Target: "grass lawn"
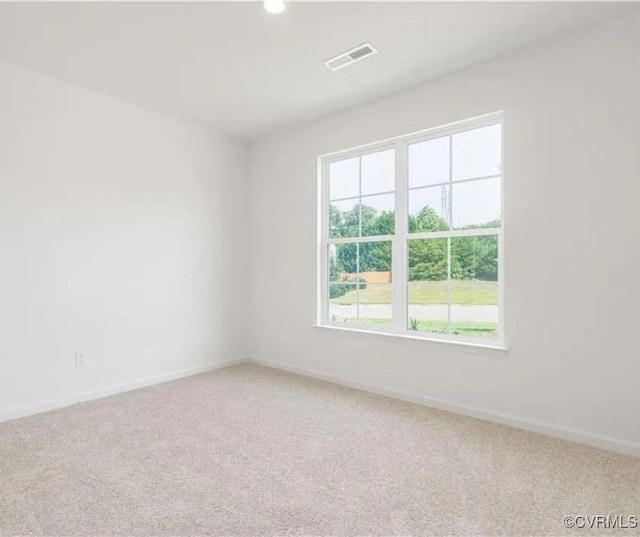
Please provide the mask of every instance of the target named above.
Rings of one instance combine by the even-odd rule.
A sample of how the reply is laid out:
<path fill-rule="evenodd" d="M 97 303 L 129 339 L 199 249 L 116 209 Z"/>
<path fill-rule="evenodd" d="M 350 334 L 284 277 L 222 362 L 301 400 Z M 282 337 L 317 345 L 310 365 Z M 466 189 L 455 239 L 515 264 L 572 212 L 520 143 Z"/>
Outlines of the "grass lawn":
<path fill-rule="evenodd" d="M 451 284 L 452 304 L 481 305 L 496 305 L 498 301 L 498 287 L 497 282 L 476 281 L 461 281 L 453 280 Z M 408 284 L 409 304 L 423 305 L 434 304 L 447 304 L 448 283 L 444 281 L 415 281 Z M 359 300 L 361 304 L 391 304 L 391 284 L 372 284 L 359 291 Z M 343 296 L 330 300 L 335 304 L 356 304 L 356 290 L 348 292 Z"/>
<path fill-rule="evenodd" d="M 446 334 L 451 334 L 474 337 L 493 339 L 497 338 L 497 323 L 483 322 L 453 322 L 447 330 L 447 321 L 419 321 L 417 327 L 418 331 L 422 332 Z M 382 327 L 391 325 L 391 319 L 373 319 L 361 319 L 359 324 L 367 326 L 378 326 Z M 356 319 L 346 318 L 344 320 L 345 324 L 354 324 Z"/>

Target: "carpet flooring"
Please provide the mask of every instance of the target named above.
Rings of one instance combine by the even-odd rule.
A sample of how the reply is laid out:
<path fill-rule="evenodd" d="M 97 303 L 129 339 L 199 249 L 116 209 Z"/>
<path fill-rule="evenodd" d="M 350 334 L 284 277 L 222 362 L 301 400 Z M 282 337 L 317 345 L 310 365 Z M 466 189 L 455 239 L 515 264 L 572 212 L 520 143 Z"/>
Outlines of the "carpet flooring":
<path fill-rule="evenodd" d="M 212 535 L 247 536 L 278 535 L 596 535 L 604 532 L 563 528 L 563 515 L 640 515 L 640 460 L 504 426 L 439 411 L 255 365 L 240 365 L 0 424 L 0 536 L 17 535 L 157 535 L 170 536 Z M 639 531 L 626 529 L 620 535 L 637 535 Z"/>

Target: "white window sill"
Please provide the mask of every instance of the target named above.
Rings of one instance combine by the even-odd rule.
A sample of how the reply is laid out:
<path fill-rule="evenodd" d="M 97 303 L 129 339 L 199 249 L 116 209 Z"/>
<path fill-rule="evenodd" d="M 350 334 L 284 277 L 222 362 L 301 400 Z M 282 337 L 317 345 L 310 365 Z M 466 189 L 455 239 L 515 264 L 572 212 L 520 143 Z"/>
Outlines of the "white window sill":
<path fill-rule="evenodd" d="M 428 334 L 422 335 L 415 335 L 393 332 L 360 328 L 347 327 L 325 324 L 314 324 L 313 328 L 325 329 L 342 333 L 349 333 L 360 336 L 377 338 L 379 337 L 422 342 L 439 344 L 449 346 L 456 346 L 464 348 L 467 350 L 492 351 L 497 351 L 500 353 L 507 353 L 509 349 L 505 345 L 498 343 L 491 343 L 433 337 Z"/>

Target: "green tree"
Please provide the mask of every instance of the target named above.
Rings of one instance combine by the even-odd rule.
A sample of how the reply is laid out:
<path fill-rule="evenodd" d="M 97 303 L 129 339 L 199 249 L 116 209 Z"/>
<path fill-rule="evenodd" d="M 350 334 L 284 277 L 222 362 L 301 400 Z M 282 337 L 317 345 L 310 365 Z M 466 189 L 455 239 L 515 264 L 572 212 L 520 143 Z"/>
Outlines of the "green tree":
<path fill-rule="evenodd" d="M 441 239 L 417 239 L 409 240 L 408 246 L 409 268 L 408 277 L 410 281 L 422 280 L 437 281 L 445 280 L 447 277 L 447 239 Z"/>
<path fill-rule="evenodd" d="M 450 243 L 451 278 L 461 280 L 477 280 L 497 281 L 498 271 L 498 241 L 496 236 L 483 236 L 479 237 L 457 237 L 450 239 L 411 239 L 408 244 L 409 270 L 409 281 L 421 280 L 438 281 L 447 279 L 448 261 L 447 248 Z M 393 211 L 378 211 L 372 207 L 365 205 L 357 205 L 348 211 L 342 211 L 331 204 L 329 217 L 332 237 L 358 237 L 362 230 L 362 236 L 393 235 L 395 228 L 395 215 Z M 386 241 L 355 244 L 341 244 L 336 246 L 336 255 L 329 268 L 331 281 L 336 281 L 341 271 L 353 274 L 359 271 L 391 271 L 391 241 Z M 410 232 L 422 232 L 445 231 L 449 229 L 448 223 L 431 207 L 425 206 L 418 213 L 409 216 L 408 228 Z M 474 229 L 500 227 L 500 220 L 495 220 L 478 225 L 469 226 L 462 229 Z"/>
<path fill-rule="evenodd" d="M 416 215 L 410 215 L 408 224 L 409 228 L 409 232 L 413 233 L 417 232 L 421 232 L 444 231 L 449 229 L 449 224 L 431 207 L 425 206 Z"/>

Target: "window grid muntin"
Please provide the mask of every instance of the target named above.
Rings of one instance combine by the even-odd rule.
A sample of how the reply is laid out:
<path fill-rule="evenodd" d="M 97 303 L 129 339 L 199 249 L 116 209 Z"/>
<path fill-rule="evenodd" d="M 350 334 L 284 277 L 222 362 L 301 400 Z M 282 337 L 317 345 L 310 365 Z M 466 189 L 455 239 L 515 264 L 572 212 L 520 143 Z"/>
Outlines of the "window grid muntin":
<path fill-rule="evenodd" d="M 357 201 L 358 211 L 358 234 L 350 238 L 375 237 L 379 235 L 363 235 L 362 220 L 362 212 L 363 200 L 374 197 L 389 195 L 395 195 L 396 190 L 384 190 L 384 191 L 362 194 L 362 158 L 369 155 L 373 155 L 391 150 L 394 150 L 394 161 L 396 157 L 394 146 L 387 146 L 364 152 L 362 154 L 333 159 L 324 161 L 321 170 L 322 177 L 321 182 L 326 183 L 327 199 L 327 211 L 329 215 L 322 211 L 323 219 L 322 226 L 327 228 L 327 240 L 332 240 L 339 237 L 331 237 L 330 207 L 334 204 L 351 201 Z M 350 161 L 351 160 L 357 160 L 358 174 L 358 195 L 335 198 L 331 198 L 331 191 L 330 187 L 331 181 L 331 165 L 340 162 Z M 395 201 L 393 211 L 395 215 Z"/>
<path fill-rule="evenodd" d="M 392 266 L 396 266 L 395 261 L 399 244 L 403 244 L 402 253 L 402 263 L 406 269 L 409 261 L 406 244 L 409 239 L 426 238 L 447 238 L 449 243 L 451 238 L 496 235 L 498 243 L 498 282 L 498 340 L 490 340 L 450 334 L 422 333 L 417 337 L 425 339 L 477 344 L 490 347 L 505 345 L 504 298 L 504 256 L 503 252 L 504 232 L 504 134 L 503 117 L 501 112 L 462 121 L 443 127 L 408 135 L 362 147 L 327 155 L 320 157 L 323 165 L 321 169 L 321 185 L 328 183 L 328 165 L 334 162 L 378 152 L 394 147 L 396 164 L 395 191 L 397 201 L 399 193 L 404 196 L 404 210 L 396 200 L 395 208 L 395 234 L 391 236 L 370 236 L 354 238 L 344 238 L 344 242 L 369 242 L 391 240 L 392 244 Z M 411 190 L 476 181 L 500 177 L 500 228 L 451 229 L 446 231 L 408 233 L 408 195 Z M 453 169 L 451 145 L 453 135 L 499 124 L 501 126 L 500 139 L 500 173 L 487 176 L 481 176 L 452 181 Z M 411 187 L 407 185 L 408 171 L 408 145 L 445 136 L 449 137 L 449 170 L 450 178 L 448 182 Z M 321 212 L 322 217 L 321 238 L 323 244 L 336 243 L 344 243 L 340 238 L 329 239 L 327 231 L 329 199 L 323 193 Z M 415 337 L 415 333 L 410 333 L 406 328 L 399 330 L 395 317 L 397 313 L 395 307 L 393 312 L 394 320 L 391 328 L 377 327 L 373 330 L 367 326 L 364 330 L 376 332 L 388 332 L 400 335 Z M 401 193 L 399 189 L 398 162 L 404 158 L 404 186 Z M 404 320 L 406 326 L 408 302 L 405 296 L 403 300 Z M 449 217 L 452 218 L 452 196 L 449 195 Z M 326 317 L 319 320 L 321 324 L 333 326 Z M 403 281 L 405 290 L 409 280 L 405 271 Z M 319 300 L 329 303 L 327 291 Z M 394 282 L 400 274 L 394 269 Z M 450 260 L 448 260 L 448 270 L 450 271 Z M 451 305 L 450 295 L 447 306 Z M 392 292 L 397 295 L 393 286 Z"/>

